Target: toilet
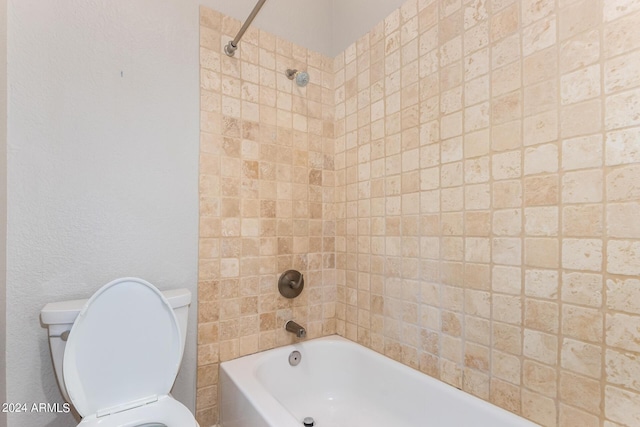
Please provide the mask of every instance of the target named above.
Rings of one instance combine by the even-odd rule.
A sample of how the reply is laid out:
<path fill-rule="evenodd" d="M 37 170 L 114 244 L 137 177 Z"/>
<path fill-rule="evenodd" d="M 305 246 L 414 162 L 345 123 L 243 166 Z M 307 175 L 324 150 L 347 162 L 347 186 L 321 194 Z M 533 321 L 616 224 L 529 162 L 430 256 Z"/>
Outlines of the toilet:
<path fill-rule="evenodd" d="M 191 301 L 191 292 L 185 288 L 161 292 L 150 283 L 138 278 L 121 278 L 106 284 L 89 299 L 49 303 L 41 310 L 41 321 L 48 329 L 49 341 L 56 377 L 64 398 L 73 405 L 82 418 L 79 427 L 199 427 L 192 413 L 169 394 L 181 365 L 185 343 L 189 305 Z"/>

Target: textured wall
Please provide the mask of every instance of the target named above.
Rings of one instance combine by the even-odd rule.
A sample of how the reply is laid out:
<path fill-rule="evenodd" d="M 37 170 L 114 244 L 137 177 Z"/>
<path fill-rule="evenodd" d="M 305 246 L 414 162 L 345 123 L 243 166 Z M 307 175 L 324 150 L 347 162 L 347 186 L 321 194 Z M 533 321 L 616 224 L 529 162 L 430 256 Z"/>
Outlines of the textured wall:
<path fill-rule="evenodd" d="M 295 338 L 284 330 L 285 320 L 294 319 L 306 328 L 310 338 L 335 333 L 335 295 L 333 187 L 333 60 L 265 32 L 250 27 L 233 59 L 222 52 L 223 44 L 241 27 L 239 21 L 207 8 L 201 8 L 201 115 L 200 180 L 200 243 L 197 418 L 203 427 L 217 423 L 217 375 L 219 362 L 291 342 Z M 277 279 L 282 272 L 291 268 L 299 270 L 306 276 L 303 294 L 294 300 L 285 299 L 277 292 Z M 287 68 L 307 70 L 310 76 L 310 84 L 302 89 L 284 75 Z"/>
<path fill-rule="evenodd" d="M 9 83 L 7 301 L 7 399 L 11 402 L 62 402 L 52 369 L 46 331 L 39 323 L 39 312 L 47 302 L 87 297 L 108 281 L 121 276 L 140 276 L 162 288 L 187 287 L 197 294 L 197 243 L 198 209 L 197 178 L 199 130 L 198 115 L 198 5 L 178 1 L 158 3 L 149 1 L 64 1 L 51 3 L 34 0 L 9 1 L 8 35 Z M 175 389 L 178 398 L 195 409 L 196 343 L 196 308 L 194 303 L 183 368 Z M 9 414 L 9 427 L 69 426 L 75 421 L 67 414 Z"/>
<path fill-rule="evenodd" d="M 338 333 L 546 426 L 640 426 L 640 373 L 638 369 L 640 318 L 640 229 L 637 224 L 640 211 L 640 50 L 640 3 L 627 0 L 441 0 L 410 0 L 336 58 L 336 207 L 337 223 Z"/>

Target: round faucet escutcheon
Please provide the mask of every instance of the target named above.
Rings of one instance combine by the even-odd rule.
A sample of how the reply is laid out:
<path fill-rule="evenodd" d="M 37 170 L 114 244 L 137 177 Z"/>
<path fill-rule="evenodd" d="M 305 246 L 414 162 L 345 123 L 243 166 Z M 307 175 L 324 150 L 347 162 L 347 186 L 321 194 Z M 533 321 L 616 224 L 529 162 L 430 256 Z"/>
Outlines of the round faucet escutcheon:
<path fill-rule="evenodd" d="M 280 277 L 278 281 L 278 289 L 281 295 L 289 299 L 297 297 L 302 291 L 304 287 L 304 278 L 302 273 L 296 270 L 286 270 Z"/>
<path fill-rule="evenodd" d="M 303 421 L 303 425 L 306 427 L 313 427 L 315 424 L 315 422 L 313 418 L 311 417 L 305 417 Z"/>

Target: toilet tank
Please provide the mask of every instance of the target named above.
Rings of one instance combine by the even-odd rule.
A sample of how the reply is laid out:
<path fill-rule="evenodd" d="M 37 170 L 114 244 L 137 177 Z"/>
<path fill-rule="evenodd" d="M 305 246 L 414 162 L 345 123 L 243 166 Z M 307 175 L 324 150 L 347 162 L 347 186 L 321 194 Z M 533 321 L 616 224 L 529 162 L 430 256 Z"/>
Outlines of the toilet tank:
<path fill-rule="evenodd" d="M 41 310 L 41 323 L 48 328 L 49 344 L 54 367 L 55 374 L 62 393 L 66 401 L 70 401 L 68 395 L 62 372 L 63 358 L 67 337 L 70 330 L 78 315 L 86 303 L 88 299 L 82 299 L 78 300 L 73 300 L 49 303 Z M 175 290 L 160 291 L 173 309 L 177 319 L 180 330 L 182 351 L 184 352 L 188 319 L 188 311 L 191 300 L 191 292 L 187 289 L 173 289 Z"/>

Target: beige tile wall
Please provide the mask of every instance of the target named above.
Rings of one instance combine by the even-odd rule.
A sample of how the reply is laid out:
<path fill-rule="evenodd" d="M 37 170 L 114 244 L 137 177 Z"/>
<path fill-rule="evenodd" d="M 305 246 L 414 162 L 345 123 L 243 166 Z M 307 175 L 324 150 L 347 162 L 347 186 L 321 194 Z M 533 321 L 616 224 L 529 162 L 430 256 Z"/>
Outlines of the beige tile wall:
<path fill-rule="evenodd" d="M 336 258 L 338 287 L 337 332 L 482 398 L 546 426 L 640 426 L 640 2 L 633 0 L 410 0 L 335 59 L 336 123 Z"/>
<path fill-rule="evenodd" d="M 291 316 L 307 326 L 311 336 L 338 333 L 545 426 L 640 426 L 640 30 L 640 3 L 633 0 L 410 0 L 332 61 L 251 27 L 234 60 L 221 53 L 223 44 L 234 36 L 241 23 L 204 8 L 201 12 L 201 217 L 199 307 L 198 419 L 203 426 L 215 425 L 218 362 L 290 342 L 281 325 Z M 300 300 L 288 301 L 276 295 L 277 276 L 292 266 L 306 273 L 308 287 Z M 313 83 L 301 90 L 284 77 L 285 68 L 309 69 Z"/>
<path fill-rule="evenodd" d="M 201 11 L 201 116 L 199 298 L 197 417 L 201 426 L 208 427 L 217 423 L 217 383 L 219 362 L 291 342 L 293 336 L 284 332 L 285 320 L 293 319 L 306 327 L 309 338 L 335 333 L 335 303 L 336 299 L 334 246 L 335 228 L 333 197 L 334 190 L 333 87 L 332 60 L 252 27 L 246 32 L 234 59 L 227 57 L 221 48 L 239 31 L 240 22 L 203 7 Z M 300 297 L 289 301 L 277 292 L 277 279 L 282 272 L 292 268 L 300 270 L 305 276 L 305 288 Z M 302 89 L 284 76 L 287 68 L 307 70 L 312 81 Z"/>

